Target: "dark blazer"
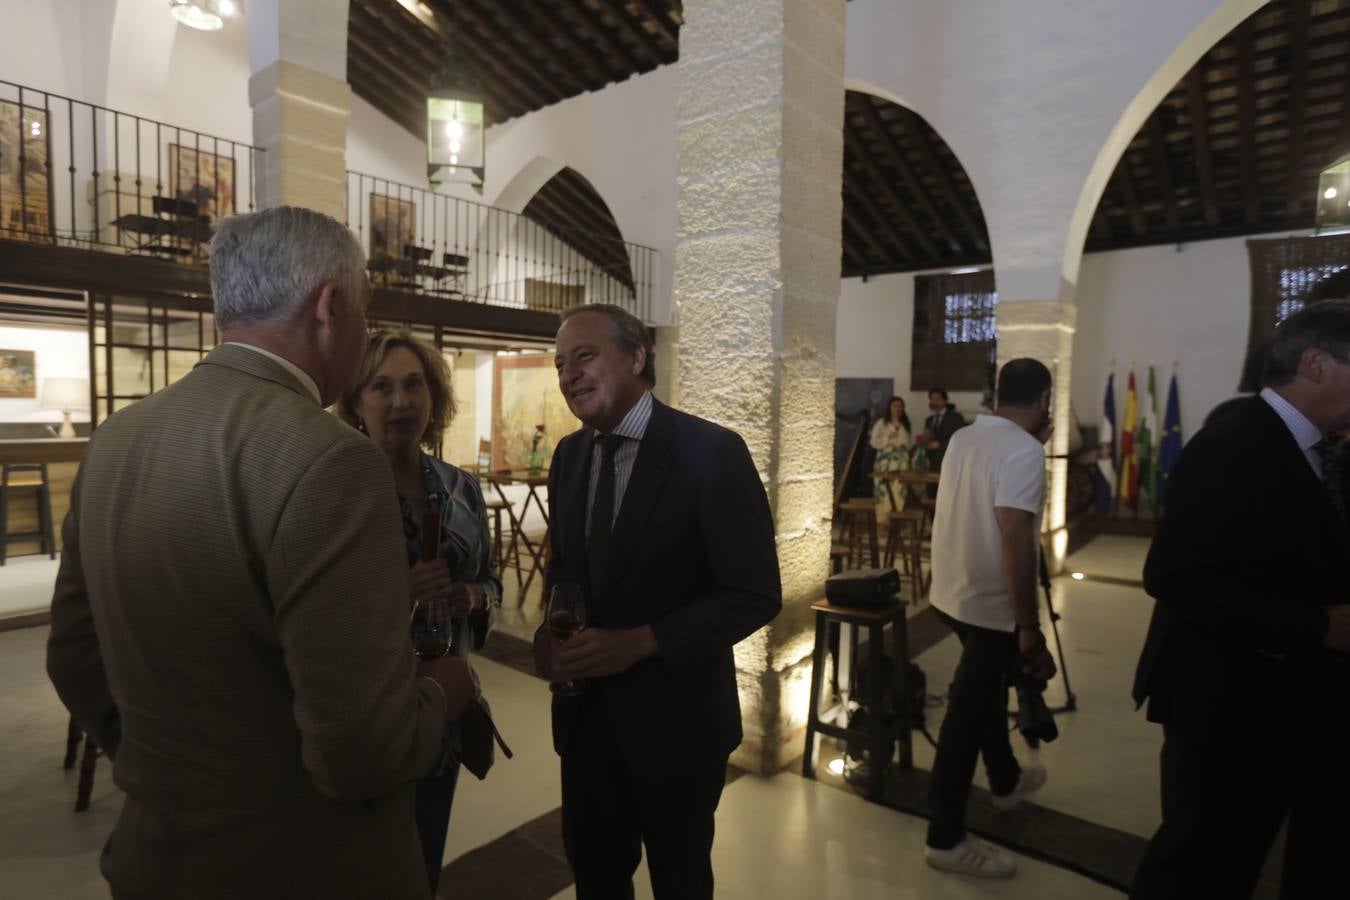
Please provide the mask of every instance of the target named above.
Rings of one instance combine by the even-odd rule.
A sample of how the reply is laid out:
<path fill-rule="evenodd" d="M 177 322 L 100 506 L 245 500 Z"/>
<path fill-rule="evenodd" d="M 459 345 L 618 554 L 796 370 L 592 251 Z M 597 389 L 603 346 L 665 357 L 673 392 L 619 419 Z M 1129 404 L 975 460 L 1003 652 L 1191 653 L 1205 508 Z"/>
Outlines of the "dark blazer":
<path fill-rule="evenodd" d="M 608 628 L 653 627 L 660 654 L 618 675 L 586 682 L 585 692 L 602 691 L 624 759 L 638 777 L 655 783 L 723 762 L 743 739 L 732 646 L 772 620 L 782 606 L 773 521 L 765 491 L 743 440 L 734 432 L 655 402 L 613 530 L 610 570 L 599 608 L 591 611 L 590 625 Z M 548 481 L 552 553 L 546 582 L 589 582 L 585 529 L 586 505 L 595 431 L 588 428 L 565 437 L 555 449 Z M 581 699 L 555 696 L 553 706 L 554 747 L 562 754 Z"/>
<path fill-rule="evenodd" d="M 1262 705 L 1294 691 L 1299 696 L 1325 694 L 1330 703 L 1345 686 L 1346 665 L 1322 644 L 1328 622 L 1324 606 L 1341 602 L 1350 594 L 1350 532 L 1285 424 L 1259 395 L 1203 428 L 1185 447 L 1170 482 L 1166 514 L 1160 523 L 1144 568 L 1145 589 L 1157 601 L 1137 671 L 1133 694 L 1137 704 L 1149 700 L 1149 720 L 1180 726 L 1195 735 L 1216 734 L 1244 720 L 1252 728 L 1274 708 Z"/>
<path fill-rule="evenodd" d="M 930 440 L 935 439 L 939 441 L 940 449 L 927 451 L 930 464 L 930 468 L 935 471 L 939 470 L 943 456 L 953 434 L 958 430 L 968 424 L 964 417 L 959 413 L 954 404 L 948 404 L 939 424 L 938 414 L 934 413 L 926 418 L 924 424 L 924 433 Z"/>

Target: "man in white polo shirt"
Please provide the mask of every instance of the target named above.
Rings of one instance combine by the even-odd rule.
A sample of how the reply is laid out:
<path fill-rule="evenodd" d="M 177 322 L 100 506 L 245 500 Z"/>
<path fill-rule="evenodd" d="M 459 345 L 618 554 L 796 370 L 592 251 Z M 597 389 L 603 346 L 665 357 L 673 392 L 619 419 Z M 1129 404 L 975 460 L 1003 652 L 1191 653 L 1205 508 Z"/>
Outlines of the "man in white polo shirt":
<path fill-rule="evenodd" d="M 1020 767 L 1011 749 L 1007 713 L 1008 675 L 1019 667 L 1040 680 L 1052 677 L 1056 670 L 1039 625 L 1036 585 L 1041 514 L 1046 496 L 1044 443 L 1050 434 L 1051 373 L 1039 360 L 1024 358 L 1009 361 L 999 373 L 996 410 L 952 435 L 943 462 L 933 527 L 931 603 L 962 642 L 962 655 L 951 685 L 930 782 L 929 803 L 932 814 L 924 857 L 933 868 L 985 877 L 1009 877 L 1017 871 L 1013 857 L 965 833 L 965 809 L 977 758 L 983 756 L 996 808 L 1007 811 L 1046 781 L 1044 766 Z"/>

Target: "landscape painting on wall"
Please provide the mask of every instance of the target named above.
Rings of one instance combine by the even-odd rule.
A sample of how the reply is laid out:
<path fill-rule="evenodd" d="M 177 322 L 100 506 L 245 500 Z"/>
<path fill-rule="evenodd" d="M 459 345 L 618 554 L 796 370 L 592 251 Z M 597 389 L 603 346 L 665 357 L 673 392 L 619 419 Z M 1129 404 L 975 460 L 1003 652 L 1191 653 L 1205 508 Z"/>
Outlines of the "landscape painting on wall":
<path fill-rule="evenodd" d="M 223 215 L 231 215 L 235 210 L 235 171 L 234 160 L 228 156 L 219 155 L 192 147 L 169 144 L 170 193 L 177 199 L 195 203 L 198 215 L 211 219 Z"/>
<path fill-rule="evenodd" d="M 0 349 L 0 399 L 29 399 L 36 398 L 36 376 L 35 353 L 31 350 L 12 350 Z"/>
<path fill-rule="evenodd" d="M 43 109 L 25 105 L 22 109 L 22 124 L 20 120 L 20 105 L 9 101 L 0 101 L 0 233 L 11 239 L 47 238 L 50 231 L 49 217 L 51 188 L 49 169 L 47 114 Z"/>
<path fill-rule="evenodd" d="M 544 435 L 539 446 L 545 455 L 543 466 L 547 470 L 552 450 L 562 437 L 580 428 L 580 423 L 571 413 L 558 388 L 558 381 L 551 354 L 499 357 L 494 359 L 492 434 L 492 467 L 494 471 L 526 468 L 538 424 L 544 424 Z"/>

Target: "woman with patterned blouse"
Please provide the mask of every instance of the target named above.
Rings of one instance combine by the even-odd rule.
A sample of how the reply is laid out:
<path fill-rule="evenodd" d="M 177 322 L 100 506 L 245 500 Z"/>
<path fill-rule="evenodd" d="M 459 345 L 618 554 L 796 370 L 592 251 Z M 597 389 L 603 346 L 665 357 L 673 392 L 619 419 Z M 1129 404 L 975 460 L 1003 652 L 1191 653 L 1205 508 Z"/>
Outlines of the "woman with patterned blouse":
<path fill-rule="evenodd" d="M 437 445 L 456 411 L 449 369 L 439 352 L 403 330 L 380 330 L 371 335 L 357 387 L 340 401 L 338 412 L 344 420 L 369 435 L 388 456 L 397 491 L 410 570 L 411 603 L 446 598 L 453 618 L 451 653 L 463 656 L 483 646 L 501 598 L 501 583 L 491 567 L 489 534 L 482 491 L 474 477 L 422 451 Z M 433 895 L 439 880 L 452 800 L 460 767 L 458 726 L 452 722 L 446 756 L 436 771 L 416 784 L 416 818 Z M 436 559 L 421 560 L 423 515 L 429 510 L 438 514 L 441 541 Z"/>

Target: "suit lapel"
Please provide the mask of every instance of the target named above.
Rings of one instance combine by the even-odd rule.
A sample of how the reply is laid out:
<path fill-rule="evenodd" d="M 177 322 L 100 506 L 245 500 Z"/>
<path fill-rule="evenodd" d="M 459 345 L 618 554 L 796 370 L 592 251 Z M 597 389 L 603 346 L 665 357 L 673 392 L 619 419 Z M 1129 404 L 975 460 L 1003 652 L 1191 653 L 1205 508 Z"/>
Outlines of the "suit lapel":
<path fill-rule="evenodd" d="M 1345 521 L 1337 511 L 1323 483 L 1314 471 L 1286 424 L 1265 400 L 1258 396 L 1251 401 L 1259 410 L 1259 414 L 1265 428 L 1271 435 L 1279 454 L 1286 457 L 1276 465 L 1299 473 L 1296 477 L 1299 488 L 1306 496 L 1306 501 L 1310 509 L 1318 510 L 1328 531 L 1333 535 L 1338 546 L 1345 546 L 1350 540 L 1350 532 Z"/>
<path fill-rule="evenodd" d="M 576 454 L 563 474 L 564 480 L 561 485 L 565 505 L 563 509 L 562 533 L 564 540 L 564 559 L 572 561 L 568 570 L 563 576 L 575 581 L 585 582 L 587 553 L 585 528 L 592 449 L 595 437 L 594 429 L 587 428 L 578 433 Z"/>
<path fill-rule="evenodd" d="M 610 553 L 608 588 L 617 582 L 632 558 L 659 497 L 670 467 L 672 456 L 672 443 L 675 435 L 674 416 L 669 408 L 653 399 L 652 414 L 642 440 L 614 527 Z"/>

